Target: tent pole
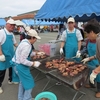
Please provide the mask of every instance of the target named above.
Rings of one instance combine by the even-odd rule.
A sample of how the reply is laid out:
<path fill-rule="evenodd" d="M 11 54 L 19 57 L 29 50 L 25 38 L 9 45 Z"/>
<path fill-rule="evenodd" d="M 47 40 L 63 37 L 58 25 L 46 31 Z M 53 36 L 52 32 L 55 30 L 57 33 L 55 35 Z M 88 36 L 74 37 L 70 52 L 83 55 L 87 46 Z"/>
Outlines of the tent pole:
<path fill-rule="evenodd" d="M 34 28 L 36 31 L 36 19 L 34 19 Z"/>

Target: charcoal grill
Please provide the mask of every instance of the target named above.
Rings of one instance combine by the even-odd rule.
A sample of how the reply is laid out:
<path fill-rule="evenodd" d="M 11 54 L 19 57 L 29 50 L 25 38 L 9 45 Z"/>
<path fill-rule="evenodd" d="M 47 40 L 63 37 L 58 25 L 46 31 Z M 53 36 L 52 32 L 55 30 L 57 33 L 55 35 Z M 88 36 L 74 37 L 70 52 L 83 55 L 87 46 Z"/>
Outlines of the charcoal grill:
<path fill-rule="evenodd" d="M 40 61 L 41 63 L 41 65 L 37 68 L 36 69 L 40 71 L 45 74 L 46 74 L 54 70 L 58 71 L 56 70 L 58 69 L 53 68 L 49 68 L 51 69 L 45 67 L 47 61 L 51 61 L 51 58 L 49 57 L 45 59 Z"/>
<path fill-rule="evenodd" d="M 58 69 L 53 68 L 49 69 L 45 67 L 45 62 L 50 61 L 54 59 L 61 59 L 60 56 L 56 56 L 54 57 L 50 57 L 46 59 L 41 61 L 42 64 L 39 66 L 41 67 L 35 68 L 42 72 L 46 74 L 47 77 L 51 77 L 51 79 L 59 80 L 61 83 L 65 83 L 64 84 L 69 86 L 76 90 L 78 90 L 83 86 L 87 79 L 89 71 L 88 64 L 87 66 L 86 64 L 87 68 L 83 70 L 83 71 L 76 75 L 72 77 L 73 76 L 62 76 L 62 75 L 58 70 Z M 45 89 L 49 83 L 50 82 L 50 78 L 49 80 L 43 90 L 45 90 Z M 76 62 L 72 59 L 66 59 L 65 60 L 69 61 L 73 61 Z M 77 94 L 78 93 L 76 93 L 73 99 L 74 100 L 75 100 L 75 98 Z M 81 92 L 83 96 L 85 93 Z"/>
<path fill-rule="evenodd" d="M 53 75 L 53 78 L 58 79 L 56 80 L 60 80 L 59 81 L 71 86 L 72 87 L 77 90 L 82 87 L 87 79 L 89 71 L 89 69 L 87 68 L 80 73 L 72 77 L 70 76 L 62 76 L 61 73 L 55 70 L 49 72 L 48 75 L 52 77 Z"/>

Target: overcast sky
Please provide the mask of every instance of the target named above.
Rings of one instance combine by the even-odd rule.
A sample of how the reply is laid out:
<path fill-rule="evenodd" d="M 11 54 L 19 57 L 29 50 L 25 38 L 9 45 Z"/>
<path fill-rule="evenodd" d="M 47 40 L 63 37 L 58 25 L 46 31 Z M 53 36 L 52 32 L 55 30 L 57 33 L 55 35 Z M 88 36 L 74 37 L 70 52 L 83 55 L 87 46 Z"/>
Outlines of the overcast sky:
<path fill-rule="evenodd" d="M 0 0 L 0 18 L 11 16 L 15 16 L 19 14 L 28 12 L 40 9 L 45 2 L 47 0 Z"/>

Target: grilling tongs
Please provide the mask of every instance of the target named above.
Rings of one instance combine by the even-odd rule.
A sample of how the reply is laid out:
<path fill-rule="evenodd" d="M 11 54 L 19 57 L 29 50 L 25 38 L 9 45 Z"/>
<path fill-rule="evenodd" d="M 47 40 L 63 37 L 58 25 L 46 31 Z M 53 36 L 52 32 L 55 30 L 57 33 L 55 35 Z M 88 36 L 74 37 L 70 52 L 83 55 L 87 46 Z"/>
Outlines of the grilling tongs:
<path fill-rule="evenodd" d="M 60 59 L 63 58 L 65 58 L 63 53 L 61 54 L 60 55 Z"/>

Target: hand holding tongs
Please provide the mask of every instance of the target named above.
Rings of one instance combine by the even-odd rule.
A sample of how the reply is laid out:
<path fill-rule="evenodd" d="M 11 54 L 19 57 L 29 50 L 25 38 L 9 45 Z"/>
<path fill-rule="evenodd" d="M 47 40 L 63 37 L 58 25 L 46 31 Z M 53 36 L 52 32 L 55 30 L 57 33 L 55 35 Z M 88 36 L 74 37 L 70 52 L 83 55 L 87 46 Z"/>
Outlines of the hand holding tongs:
<path fill-rule="evenodd" d="M 63 58 L 64 58 L 64 54 L 62 54 L 64 53 L 60 54 L 60 59 Z"/>

